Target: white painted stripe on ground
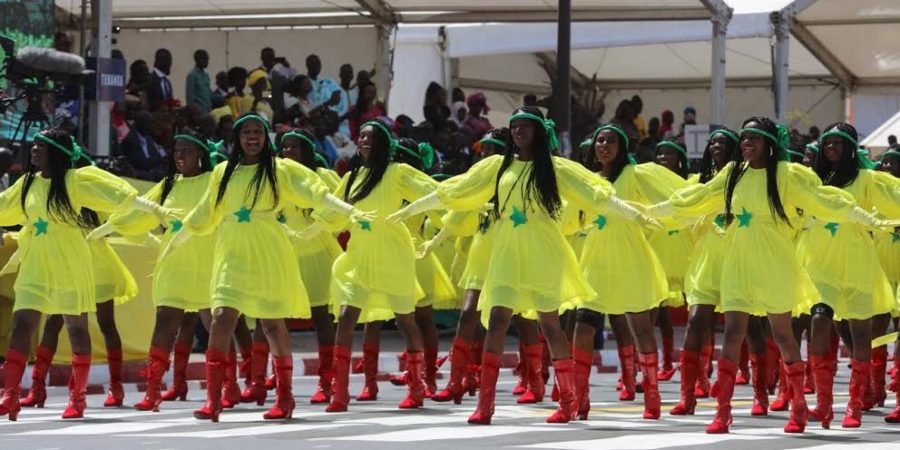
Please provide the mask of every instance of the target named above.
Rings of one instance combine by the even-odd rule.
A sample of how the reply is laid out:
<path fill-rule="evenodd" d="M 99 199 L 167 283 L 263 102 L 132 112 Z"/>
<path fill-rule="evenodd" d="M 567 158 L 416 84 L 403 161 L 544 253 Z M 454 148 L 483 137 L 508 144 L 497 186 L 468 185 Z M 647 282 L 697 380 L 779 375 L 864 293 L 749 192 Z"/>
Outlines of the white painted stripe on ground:
<path fill-rule="evenodd" d="M 843 436 L 863 434 L 865 431 L 858 429 L 834 429 L 826 430 L 819 428 L 810 428 L 810 426 L 817 426 L 817 424 L 810 422 L 802 435 L 832 436 Z M 732 434 L 752 436 L 767 435 L 775 435 L 780 434 L 786 437 L 797 436 L 793 434 L 784 433 L 783 428 L 750 428 L 746 429 L 731 430 Z"/>
<path fill-rule="evenodd" d="M 533 432 L 556 432 L 565 431 L 569 428 L 532 427 L 520 426 L 472 426 L 470 427 L 437 427 L 423 428 L 382 433 L 335 437 L 309 439 L 313 441 L 338 440 L 347 441 L 403 442 L 410 442 L 440 440 L 453 440 L 476 439 L 506 435 Z"/>
<path fill-rule="evenodd" d="M 732 434 L 707 434 L 701 433 L 665 433 L 653 434 L 651 440 L 645 435 L 639 434 L 602 439 L 546 443 L 521 446 L 528 448 L 542 448 L 568 450 L 592 450 L 600 448 L 612 448 L 620 450 L 649 450 L 669 448 L 676 445 L 681 446 L 706 445 L 735 440 L 750 440 L 775 439 L 775 437 L 767 436 L 751 436 Z"/>
<path fill-rule="evenodd" d="M 854 450 L 894 450 L 898 448 L 898 443 L 854 443 L 850 444 L 828 444 L 810 447 L 804 447 L 803 450 L 846 450 L 851 444 Z"/>
<path fill-rule="evenodd" d="M 455 417 L 451 417 L 444 415 L 439 416 L 433 415 L 396 415 L 384 417 L 372 417 L 356 419 L 342 420 L 334 422 L 339 425 L 369 425 L 392 426 L 427 425 L 456 423 L 461 421 Z"/>
<path fill-rule="evenodd" d="M 273 423 L 266 425 L 221 429 L 212 424 L 212 429 L 202 431 L 188 432 L 136 434 L 121 434 L 118 436 L 137 437 L 146 437 L 159 438 L 163 437 L 180 438 L 205 438 L 209 439 L 233 437 L 248 437 L 273 434 L 322 430 L 338 428 L 341 426 L 334 424 L 324 424 L 320 425 L 300 424 Z"/>
<path fill-rule="evenodd" d="M 52 429 L 38 430 L 19 433 L 15 433 L 15 435 L 98 435 L 141 432 L 170 427 L 177 426 L 170 423 L 148 422 L 123 422 L 121 423 L 85 424 L 66 427 L 58 429 Z"/>
<path fill-rule="evenodd" d="M 570 425 L 582 425 L 586 427 L 593 427 L 617 429 L 622 429 L 641 428 L 658 426 L 658 424 L 650 421 L 642 422 L 614 421 L 594 420 L 589 420 L 585 421 L 580 421 L 570 422 Z"/>

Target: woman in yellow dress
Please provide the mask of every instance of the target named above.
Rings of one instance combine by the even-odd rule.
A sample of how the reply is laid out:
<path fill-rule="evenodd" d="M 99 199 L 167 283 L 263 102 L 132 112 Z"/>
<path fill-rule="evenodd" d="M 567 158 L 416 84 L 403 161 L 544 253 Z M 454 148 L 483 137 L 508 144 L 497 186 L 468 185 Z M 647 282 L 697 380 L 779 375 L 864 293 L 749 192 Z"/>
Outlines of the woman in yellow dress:
<path fill-rule="evenodd" d="M 348 386 L 353 332 L 357 323 L 384 320 L 393 316 L 406 339 L 408 395 L 398 404 L 400 409 L 413 409 L 421 407 L 425 392 L 422 376 L 424 362 L 422 336 L 416 323 L 415 310 L 417 302 L 423 295 L 417 284 L 415 274 L 415 250 L 410 232 L 405 225 L 380 220 L 360 222 L 352 227 L 352 235 L 345 252 L 336 259 L 332 272 L 332 295 L 335 308 L 340 308 L 333 361 L 334 377 L 331 402 L 325 412 L 347 411 L 349 400 Z M 359 153 L 354 160 L 352 168 L 343 178 L 335 193 L 359 208 L 376 211 L 379 215 L 388 214 L 401 208 L 404 202 L 414 200 L 431 192 L 438 183 L 425 174 L 408 165 L 391 161 L 397 150 L 397 142 L 385 123 L 375 120 L 362 124 L 358 144 Z M 321 215 L 314 226 L 325 226 L 335 231 L 347 228 L 346 220 L 334 220 L 331 214 Z M 386 255 L 390 255 L 390 263 L 385 262 Z"/>
<path fill-rule="evenodd" d="M 182 231 L 176 233 L 162 254 L 164 259 L 170 251 L 182 251 L 178 247 L 190 240 L 191 236 L 215 234 L 211 288 L 212 319 L 209 344 L 206 356 L 207 398 L 205 406 L 193 412 L 196 419 L 217 421 L 222 408 L 221 394 L 226 358 L 237 321 L 242 314 L 259 319 L 273 355 L 277 383 L 275 404 L 263 417 L 267 419 L 286 419 L 291 417 L 294 406 L 292 391 L 293 363 L 289 338 L 284 318 L 310 318 L 309 301 L 288 236 L 277 219 L 277 212 L 291 205 L 307 208 L 316 207 L 339 211 L 356 219 L 365 219 L 367 215 L 329 194 L 326 187 L 312 171 L 293 161 L 275 158 L 275 150 L 268 136 L 268 122 L 257 114 L 248 113 L 236 120 L 233 129 L 235 148 L 226 164 L 220 164 L 214 169 L 200 203 L 184 218 Z"/>
<path fill-rule="evenodd" d="M 659 307 L 657 320 L 660 331 L 662 347 L 662 364 L 658 375 L 659 381 L 668 381 L 673 377 L 676 370 L 673 366 L 674 340 L 674 332 L 670 316 L 671 308 L 679 308 L 685 305 L 684 282 L 689 257 L 694 247 L 694 235 L 681 225 L 664 230 L 650 233 L 647 240 L 657 255 L 666 275 L 669 290 L 668 297 Z M 657 144 L 656 162 L 687 181 L 690 167 L 686 150 L 680 142 L 665 140 Z"/>
<path fill-rule="evenodd" d="M 331 233 L 321 232 L 304 239 L 296 239 L 292 241 L 304 284 L 310 299 L 311 314 L 316 333 L 319 359 L 318 375 L 319 379 L 317 389 L 310 399 L 311 404 L 325 404 L 330 402 L 335 330 L 331 313 L 331 269 L 335 259 L 343 252 Z M 307 130 L 292 130 L 282 135 L 280 141 L 281 156 L 295 161 L 314 171 L 331 192 L 340 183 L 335 173 L 328 169 L 327 161 L 317 152 L 314 138 Z M 313 224 L 312 209 L 302 209 L 295 207 L 289 207 L 282 211 L 282 222 L 292 230 L 303 230 Z M 264 392 L 262 383 L 266 364 L 264 359 L 260 365 L 256 364 L 254 388 L 257 392 Z"/>
<path fill-rule="evenodd" d="M 481 294 L 482 322 L 489 324 L 482 361 L 481 384 L 478 409 L 468 418 L 471 424 L 489 424 L 493 413 L 500 359 L 507 330 L 514 314 L 536 314 L 549 344 L 560 394 L 559 409 L 546 420 L 550 423 L 565 423 L 573 419 L 576 409 L 574 387 L 574 364 L 567 340 L 560 326 L 559 313 L 596 295 L 582 277 L 573 252 L 562 234 L 559 218 L 563 199 L 573 202 L 588 210 L 605 204 L 636 219 L 643 216 L 613 196 L 610 184 L 576 163 L 550 155 L 558 145 L 553 122 L 546 120 L 537 108 L 524 107 L 516 110 L 509 120 L 513 146 L 505 156 L 496 155 L 481 161 L 464 174 L 441 183 L 436 192 L 409 205 L 401 211 L 390 216 L 388 220 L 399 221 L 431 209 L 476 210 L 491 201 L 495 229 L 490 263 Z"/>
<path fill-rule="evenodd" d="M 86 208 L 103 213 L 123 212 L 132 209 L 151 211 L 163 218 L 168 211 L 153 202 L 138 198 L 135 190 L 123 180 L 95 167 L 72 168 L 86 156 L 70 135 L 60 129 L 46 129 L 35 135 L 28 172 L 12 186 L 0 194 L 0 225 L 24 224 L 19 236 L 21 259 L 14 287 L 16 296 L 13 319 L 13 331 L 5 365 L 5 389 L 0 400 L 0 416 L 9 414 L 10 420 L 16 420 L 19 410 L 19 388 L 33 333 L 37 329 L 42 314 L 59 314 L 63 316 L 73 350 L 69 402 L 63 414 L 64 419 L 81 418 L 86 405 L 85 396 L 91 360 L 91 345 L 86 313 L 96 311 L 96 280 L 92 261 L 83 257 L 91 252 L 84 235 L 93 225 L 79 211 Z"/>
<path fill-rule="evenodd" d="M 689 306 L 689 317 L 680 358 L 681 382 L 681 398 L 679 403 L 669 411 L 671 415 L 693 415 L 697 397 L 708 396 L 710 388 L 707 374 L 714 347 L 714 331 L 715 311 L 721 306 L 720 297 L 721 274 L 724 255 L 723 251 L 724 215 L 713 213 L 703 219 L 696 232 L 698 238 L 696 247 L 690 259 L 685 278 L 686 299 Z M 714 178 L 733 157 L 738 145 L 738 137 L 731 129 L 721 128 L 710 133 L 697 182 L 704 185 Z"/>
<path fill-rule="evenodd" d="M 122 384 L 122 344 L 115 320 L 115 305 L 121 305 L 133 298 L 137 293 L 137 285 L 132 275 L 106 240 L 88 240 L 94 266 L 96 308 L 97 322 L 105 342 L 110 379 L 108 396 L 103 405 L 107 407 L 120 407 L 124 398 L 124 390 Z M 61 315 L 54 314 L 46 318 L 40 342 L 35 351 L 35 362 L 32 373 L 32 385 L 27 396 L 20 401 L 22 407 L 43 407 L 46 397 L 46 377 L 58 345 L 58 337 L 65 323 Z M 100 217 L 93 211 L 84 208 L 82 216 L 94 229 L 100 225 Z"/>
<path fill-rule="evenodd" d="M 185 399 L 187 394 L 186 368 L 193 341 L 193 331 L 198 321 L 197 311 L 210 308 L 209 284 L 212 276 L 213 235 L 196 237 L 188 241 L 180 251 L 169 254 L 158 262 L 154 270 L 152 297 L 156 310 L 156 319 L 148 353 L 147 388 L 144 398 L 133 406 L 137 410 L 158 412 L 162 400 Z M 217 146 L 196 130 L 184 129 L 175 135 L 170 171 L 165 178 L 142 196 L 173 210 L 190 211 L 199 203 L 209 183 L 210 174 L 218 160 L 227 158 L 217 152 Z M 89 240 L 96 239 L 114 231 L 127 236 L 139 236 L 159 228 L 160 224 L 152 215 L 137 211 L 110 217 L 108 223 L 89 235 Z M 161 245 L 166 245 L 184 226 L 178 219 L 164 225 Z M 161 392 L 162 378 L 170 365 L 170 353 L 174 349 L 175 357 L 172 387 L 167 393 Z"/>
<path fill-rule="evenodd" d="M 875 237 L 876 247 L 883 268 L 896 293 L 898 301 L 900 303 L 900 226 L 888 232 L 876 233 Z M 900 152 L 895 147 L 883 153 L 879 165 L 879 170 L 889 174 L 896 178 L 900 178 Z M 889 390 L 895 392 L 900 392 L 900 343 L 898 339 L 894 344 L 893 355 L 892 380 Z M 885 423 L 900 423 L 900 401 L 898 401 L 894 410 L 885 417 Z M 895 316 L 899 311 L 895 311 L 890 315 Z M 893 319 L 896 328 L 896 318 Z"/>
<path fill-rule="evenodd" d="M 784 146 L 788 138 L 787 130 L 779 127 L 767 118 L 753 117 L 743 123 L 737 161 L 727 167 L 706 184 L 690 186 L 676 193 L 671 200 L 650 208 L 651 216 L 677 215 L 699 217 L 725 210 L 726 217 L 732 218 L 726 232 L 721 290 L 722 307 L 726 318 L 725 342 L 718 366 L 717 412 L 713 421 L 706 429 L 707 433 L 727 433 L 732 422 L 731 405 L 736 370 L 750 315 L 767 315 L 773 333 L 784 360 L 792 394 L 790 419 L 784 430 L 787 434 L 805 431 L 808 412 L 804 395 L 804 365 L 791 326 L 792 310 L 818 297 L 815 288 L 797 258 L 793 240 L 794 232 L 787 212 L 800 207 L 809 214 L 832 220 L 852 221 L 882 228 L 886 224 L 858 207 L 846 193 L 833 187 L 823 187 L 816 176 L 803 166 L 785 162 Z"/>
<path fill-rule="evenodd" d="M 659 306 L 667 297 L 669 291 L 665 273 L 656 254 L 650 246 L 641 227 L 629 220 L 592 207 L 585 209 L 591 226 L 579 263 L 584 277 L 598 294 L 578 308 L 574 345 L 580 376 L 577 388 L 580 418 L 586 419 L 590 405 L 587 379 L 597 326 L 597 316 L 602 313 L 612 316 L 624 316 L 628 330 L 624 332 L 634 337 L 643 374 L 644 406 L 644 419 L 659 419 L 661 401 L 657 382 L 658 358 L 653 316 Z M 615 188 L 616 196 L 633 204 L 645 206 L 667 199 L 675 190 L 686 185 L 684 180 L 664 167 L 652 163 L 636 165 L 630 157 L 628 136 L 622 128 L 612 123 L 597 127 L 593 135 L 595 158 L 599 165 L 599 174 Z M 622 350 L 623 381 L 623 394 L 634 392 L 633 370 L 624 369 L 633 365 L 634 346 L 628 346 Z"/>
<path fill-rule="evenodd" d="M 475 373 L 468 377 L 470 367 L 479 365 L 477 357 L 478 330 L 481 326 L 479 321 L 478 310 L 479 297 L 489 266 L 492 241 L 492 223 L 487 207 L 471 211 L 461 212 L 451 211 L 443 220 L 444 227 L 432 241 L 432 245 L 436 245 L 448 235 L 472 236 L 465 265 L 458 285 L 465 290 L 464 297 L 449 357 L 450 363 L 450 375 L 446 387 L 431 397 L 432 401 L 461 403 L 463 395 L 466 391 L 475 392 Z M 510 137 L 508 128 L 492 129 L 480 142 L 482 159 L 488 158 L 494 155 L 503 155 L 508 150 Z"/>
<path fill-rule="evenodd" d="M 869 229 L 856 224 L 844 224 L 817 217 L 809 228 L 803 263 L 819 294 L 819 298 L 811 302 L 812 322 L 810 348 L 810 358 L 816 383 L 817 405 L 810 415 L 827 429 L 833 416 L 832 407 L 833 371 L 828 357 L 834 317 L 848 320 L 852 337 L 852 372 L 850 382 L 850 397 L 842 425 L 845 429 L 860 427 L 864 392 L 869 385 L 871 350 L 871 319 L 880 314 L 889 314 L 896 306 L 894 294 L 881 267 Z M 882 216 L 890 218 L 900 217 L 900 182 L 888 174 L 861 168 L 856 129 L 847 123 L 838 122 L 826 128 L 820 139 L 820 155 L 813 168 L 824 184 L 838 188 L 851 195 L 858 205 L 867 211 L 878 211 Z M 879 368 L 883 374 L 885 360 L 881 359 Z"/>

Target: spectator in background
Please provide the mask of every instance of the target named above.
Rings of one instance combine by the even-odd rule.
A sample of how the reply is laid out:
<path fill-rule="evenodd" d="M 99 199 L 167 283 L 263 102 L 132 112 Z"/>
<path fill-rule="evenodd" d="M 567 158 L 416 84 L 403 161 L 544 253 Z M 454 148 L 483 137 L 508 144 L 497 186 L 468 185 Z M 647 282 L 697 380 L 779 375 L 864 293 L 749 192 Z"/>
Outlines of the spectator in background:
<path fill-rule="evenodd" d="M 247 112 L 254 112 L 269 121 L 270 126 L 273 125 L 275 117 L 274 111 L 268 100 L 264 96 L 265 92 L 271 89 L 266 73 L 263 69 L 257 69 L 248 74 L 247 84 L 251 90 L 251 95 L 243 98 L 241 104 L 241 111 L 238 116 Z"/>
<path fill-rule="evenodd" d="M 468 115 L 468 110 L 465 102 L 458 101 L 451 104 L 450 109 L 450 120 L 457 125 L 457 129 L 463 126 Z"/>
<path fill-rule="evenodd" d="M 349 121 L 352 142 L 356 142 L 359 136 L 359 129 L 360 125 L 368 121 L 386 115 L 383 109 L 377 101 L 377 89 L 374 83 L 369 83 L 359 86 L 359 97 L 356 105 L 351 108 L 346 117 Z"/>
<path fill-rule="evenodd" d="M 218 103 L 224 104 L 229 91 L 229 81 L 227 72 L 223 71 L 219 71 L 215 76 L 216 89 L 211 94 L 211 104 L 212 108 L 216 108 Z"/>
<path fill-rule="evenodd" d="M 209 55 L 204 49 L 197 49 L 194 54 L 195 67 L 189 72 L 186 78 L 186 103 L 189 105 L 196 105 L 202 112 L 207 113 L 212 109 L 210 79 L 206 69 L 209 63 Z"/>
<path fill-rule="evenodd" d="M 640 115 L 642 112 L 643 107 L 643 103 L 642 98 L 638 95 L 634 95 L 631 100 L 631 104 L 634 112 L 634 125 L 641 139 L 649 136 L 649 133 L 647 125 L 644 120 Z"/>
<path fill-rule="evenodd" d="M 142 109 L 149 110 L 148 91 L 152 79 L 149 68 L 146 61 L 138 59 L 130 64 L 129 71 L 129 79 L 126 88 L 126 96 L 130 96 L 134 99 L 126 99 L 140 104 Z"/>
<path fill-rule="evenodd" d="M 320 58 L 315 54 L 311 54 L 306 58 L 307 75 L 312 83 L 312 92 L 309 98 L 316 104 L 322 104 L 329 100 L 330 94 L 330 90 L 326 95 L 325 90 L 325 77 L 320 77 L 322 66 Z M 333 82 L 335 80 L 327 79 Z"/>
<path fill-rule="evenodd" d="M 151 111 L 158 111 L 170 106 L 173 102 L 172 84 L 168 78 L 172 64 L 172 55 L 167 49 L 161 48 L 156 51 L 154 59 L 154 68 L 151 74 L 151 81 L 148 90 L 148 99 Z"/>
<path fill-rule="evenodd" d="M 893 147 L 897 146 L 897 137 L 894 135 L 889 135 L 887 139 L 888 143 L 888 147 L 894 148 Z"/>
<path fill-rule="evenodd" d="M 466 101 L 468 109 L 468 115 L 465 121 L 464 126 L 472 130 L 476 138 L 483 136 L 493 127 L 488 119 L 480 114 L 486 114 L 490 111 L 487 104 L 485 94 L 478 92 L 469 96 Z"/>
<path fill-rule="evenodd" d="M 683 118 L 683 125 L 696 125 L 696 112 L 695 107 L 689 106 L 684 109 Z"/>
<path fill-rule="evenodd" d="M 165 157 L 165 150 L 158 146 L 153 136 L 154 132 L 154 120 L 152 115 L 145 111 L 140 111 L 135 116 L 134 125 L 122 144 L 123 155 L 130 166 L 134 169 L 132 175 L 136 178 L 151 181 L 159 181 L 164 174 L 163 161 Z"/>
<path fill-rule="evenodd" d="M 615 114 L 611 122 L 620 126 L 628 135 L 630 142 L 635 143 L 640 141 L 637 130 L 634 124 L 634 111 L 630 100 L 622 100 L 617 107 Z M 629 151 L 633 151 L 635 149 L 629 149 Z"/>
<path fill-rule="evenodd" d="M 530 107 L 537 107 L 538 105 L 538 100 L 536 95 L 532 94 L 528 94 L 523 97 L 523 106 Z"/>
<path fill-rule="evenodd" d="M 661 126 L 659 118 L 653 116 L 648 122 L 648 137 L 655 142 L 661 141 L 660 128 Z"/>
<path fill-rule="evenodd" d="M 359 86 L 370 83 L 371 82 L 371 78 L 374 74 L 374 70 L 370 72 L 370 71 L 361 70 L 357 74 L 356 78 L 356 82 L 354 88 L 358 91 Z"/>
<path fill-rule="evenodd" d="M 289 80 L 285 78 L 281 72 L 274 70 L 277 64 L 275 51 L 269 47 L 261 49 L 260 58 L 262 64 L 259 69 L 265 74 L 271 88 L 271 98 L 267 100 L 273 111 L 280 114 L 285 110 L 284 97 L 285 90 Z M 270 121 L 275 117 L 269 117 Z"/>
<path fill-rule="evenodd" d="M 673 128 L 674 124 L 674 115 L 672 111 L 668 110 L 664 110 L 661 114 L 661 124 L 659 130 L 659 134 L 662 139 L 670 139 L 674 136 L 674 132 Z"/>
<path fill-rule="evenodd" d="M 241 113 L 241 106 L 243 97 L 245 97 L 244 90 L 246 86 L 247 78 L 247 70 L 241 67 L 232 67 L 228 72 L 228 81 L 229 85 L 232 89 L 226 97 L 225 103 L 231 110 L 231 117 L 239 117 Z"/>
<path fill-rule="evenodd" d="M 220 152 L 230 156 L 233 145 L 233 126 L 234 120 L 231 115 L 226 115 L 218 119 L 215 135 L 215 141 L 222 141 L 224 144 Z"/>
<path fill-rule="evenodd" d="M 447 104 L 447 91 L 439 84 L 435 82 L 431 82 L 426 89 L 425 98 L 423 109 L 425 120 L 430 123 L 435 133 L 441 132 L 446 128 L 450 115 L 450 110 Z"/>
<path fill-rule="evenodd" d="M 349 112 L 351 105 L 355 104 L 358 98 L 358 88 L 352 85 L 354 74 L 353 66 L 349 64 L 342 64 L 339 70 L 340 90 L 340 102 L 332 109 L 337 113 L 338 117 L 343 117 Z M 350 137 L 349 123 L 345 120 L 340 122 L 339 132 L 346 137 Z"/>
<path fill-rule="evenodd" d="M 297 120 L 303 118 L 307 118 L 317 105 L 312 98 L 313 87 L 312 82 L 308 76 L 303 74 L 298 74 L 292 81 L 288 90 L 289 95 L 285 101 L 286 113 L 288 120 L 296 126 L 302 126 Z"/>
<path fill-rule="evenodd" d="M 462 89 L 457 87 L 452 89 L 451 96 L 451 103 L 461 102 L 465 102 L 466 101 L 466 97 Z"/>
<path fill-rule="evenodd" d="M 14 163 L 14 155 L 12 151 L 5 147 L 0 147 L 0 175 L 0 193 L 10 187 L 10 172 Z"/>

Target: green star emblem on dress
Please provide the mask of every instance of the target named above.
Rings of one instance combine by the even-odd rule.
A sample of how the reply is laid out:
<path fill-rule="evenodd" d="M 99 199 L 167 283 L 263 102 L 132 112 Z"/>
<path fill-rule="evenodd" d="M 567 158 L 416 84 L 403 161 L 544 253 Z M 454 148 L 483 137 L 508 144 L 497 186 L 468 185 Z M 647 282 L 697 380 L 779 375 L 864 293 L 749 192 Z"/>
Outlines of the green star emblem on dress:
<path fill-rule="evenodd" d="M 669 230 L 668 232 L 668 236 L 673 236 L 679 234 L 680 231 L 678 230 Z"/>
<path fill-rule="evenodd" d="M 831 222 L 830 222 L 826 224 L 824 228 L 828 230 L 831 234 L 833 238 L 836 234 L 839 228 L 839 223 Z"/>
<path fill-rule="evenodd" d="M 742 208 L 742 213 L 735 216 L 739 221 L 738 227 L 749 227 L 753 215 L 744 208 Z"/>
<path fill-rule="evenodd" d="M 897 243 L 899 240 L 900 242 L 900 232 L 893 232 L 892 235 L 892 243 Z"/>
<path fill-rule="evenodd" d="M 37 221 L 33 224 L 36 230 L 35 235 L 36 236 L 48 234 L 47 233 L 49 222 L 45 221 L 39 217 Z"/>
<path fill-rule="evenodd" d="M 169 222 L 171 226 L 171 229 L 170 227 L 172 233 L 175 233 L 179 231 L 183 228 L 183 222 L 180 220 L 173 220 Z"/>
<path fill-rule="evenodd" d="M 607 223 L 607 218 L 603 215 L 598 215 L 597 217 L 592 223 L 596 225 L 598 230 L 603 230 L 605 227 Z"/>
<path fill-rule="evenodd" d="M 233 213 L 237 218 L 238 219 L 238 223 L 245 222 L 249 223 L 250 221 L 251 211 L 244 207 L 241 207 L 237 212 Z"/>
<path fill-rule="evenodd" d="M 359 221 L 359 224 L 362 230 L 367 231 L 371 231 L 371 223 L 368 221 L 362 220 L 364 221 Z"/>
<path fill-rule="evenodd" d="M 725 228 L 726 224 L 726 219 L 724 214 L 719 214 L 715 217 L 714 222 L 714 224 L 720 228 Z"/>
<path fill-rule="evenodd" d="M 514 228 L 527 223 L 527 219 L 524 213 L 516 207 L 514 205 L 513 212 L 509 218 L 514 222 Z"/>

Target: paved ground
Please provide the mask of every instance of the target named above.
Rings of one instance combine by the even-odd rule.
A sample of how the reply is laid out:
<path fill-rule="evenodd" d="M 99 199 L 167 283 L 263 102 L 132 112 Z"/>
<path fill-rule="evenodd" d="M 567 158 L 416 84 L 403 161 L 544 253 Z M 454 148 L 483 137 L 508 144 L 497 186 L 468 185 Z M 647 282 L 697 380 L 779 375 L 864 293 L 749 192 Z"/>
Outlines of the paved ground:
<path fill-rule="evenodd" d="M 219 424 L 195 421 L 190 411 L 201 406 L 204 395 L 194 381 L 187 402 L 165 403 L 160 414 L 138 412 L 127 408 L 107 409 L 100 408 L 104 395 L 90 395 L 86 419 L 64 422 L 59 417 L 66 401 L 65 388 L 53 387 L 46 408 L 23 410 L 18 422 L 0 421 L 0 450 L 39 449 L 143 449 L 152 450 L 175 449 L 227 449 L 258 450 L 265 448 L 378 449 L 453 449 L 486 448 L 603 449 L 719 449 L 749 449 L 763 446 L 767 449 L 804 448 L 822 450 L 842 448 L 887 450 L 900 448 L 900 426 L 888 426 L 881 419 L 894 405 L 892 399 L 886 408 L 866 413 L 862 429 L 842 430 L 839 425 L 846 396 L 837 397 L 837 429 L 823 430 L 814 423 L 804 436 L 786 436 L 781 432 L 788 413 L 777 413 L 758 419 L 749 417 L 750 391 L 748 386 L 739 386 L 736 394 L 734 431 L 727 435 L 705 435 L 703 429 L 714 413 L 712 401 L 702 402 L 695 417 L 674 418 L 665 414 L 660 421 L 641 420 L 641 403 L 616 402 L 615 374 L 592 374 L 592 420 L 564 425 L 546 425 L 543 420 L 555 409 L 549 401 L 537 406 L 517 406 L 510 391 L 516 381 L 508 369 L 504 369 L 500 380 L 497 411 L 492 426 L 468 426 L 465 419 L 474 409 L 475 399 L 467 397 L 461 406 L 426 402 L 425 408 L 417 411 L 399 411 L 395 407 L 405 390 L 383 381 L 378 402 L 363 404 L 352 401 L 349 413 L 325 414 L 323 406 L 307 404 L 317 379 L 298 375 L 293 382 L 298 408 L 289 422 L 264 422 L 261 417 L 265 408 L 245 405 L 223 413 Z M 678 383 L 663 382 L 664 409 L 671 407 L 677 398 Z M 843 363 L 835 391 L 846 392 L 848 371 Z M 362 375 L 351 375 L 351 393 L 360 390 Z M 130 405 L 141 398 L 141 394 L 130 388 L 126 401 Z"/>

